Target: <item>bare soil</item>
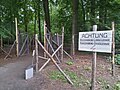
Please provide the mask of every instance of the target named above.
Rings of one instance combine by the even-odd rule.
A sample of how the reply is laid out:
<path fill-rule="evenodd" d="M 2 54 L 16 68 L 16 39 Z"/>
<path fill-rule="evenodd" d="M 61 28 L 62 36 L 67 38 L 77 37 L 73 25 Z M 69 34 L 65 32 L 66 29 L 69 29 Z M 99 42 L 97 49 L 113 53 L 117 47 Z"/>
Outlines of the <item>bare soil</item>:
<path fill-rule="evenodd" d="M 85 77 L 88 81 L 90 83 L 84 83 L 84 81 L 80 87 L 71 86 L 69 83 L 60 81 L 61 80 L 54 80 L 49 77 L 49 73 L 52 71 L 58 70 L 57 69 L 54 64 L 50 64 L 40 72 L 34 74 L 34 77 L 30 79 L 26 80 L 24 78 L 24 72 L 26 68 L 30 65 L 31 65 L 32 56 L 30 55 L 17 58 L 10 58 L 6 60 L 5 60 L 1 58 L 0 61 L 0 90 L 90 90 L 91 71 L 91 68 L 92 54 L 86 53 L 82 53 L 78 52 L 75 56 L 75 58 L 73 61 L 72 59 L 73 63 L 72 65 L 68 65 L 65 63 L 71 60 L 66 56 L 64 58 L 63 62 L 60 64 L 59 65 L 63 70 L 67 69 L 74 72 L 79 76 L 81 76 Z M 103 55 L 97 55 L 97 62 L 96 83 L 96 89 L 94 90 L 114 90 L 113 88 L 114 84 L 120 81 L 120 66 L 118 65 L 116 65 L 115 74 L 114 78 L 111 74 L 111 62 L 106 60 L 106 55 L 101 54 Z M 39 61 L 39 65 L 41 66 L 46 61 L 40 60 Z"/>

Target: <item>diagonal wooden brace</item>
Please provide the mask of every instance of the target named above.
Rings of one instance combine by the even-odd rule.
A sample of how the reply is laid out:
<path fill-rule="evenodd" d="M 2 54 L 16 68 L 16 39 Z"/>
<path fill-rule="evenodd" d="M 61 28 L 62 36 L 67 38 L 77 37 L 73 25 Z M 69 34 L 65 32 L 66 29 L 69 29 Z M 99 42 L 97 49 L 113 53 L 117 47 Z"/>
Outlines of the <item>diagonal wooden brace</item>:
<path fill-rule="evenodd" d="M 65 77 L 69 82 L 69 83 L 73 85 L 73 83 L 70 79 L 59 66 L 54 59 L 50 54 L 44 47 L 39 40 L 37 40 L 39 44 L 46 53 L 50 58 L 58 69 Z"/>
<path fill-rule="evenodd" d="M 47 41 L 49 44 L 52 50 L 52 52 L 55 52 L 55 51 L 52 46 L 52 43 L 51 45 L 49 38 L 48 40 L 47 36 L 45 36 Z M 56 57 L 59 63 L 60 63 L 60 61 L 57 55 L 56 56 L 56 52 L 55 54 L 55 58 Z"/>
<path fill-rule="evenodd" d="M 51 59 L 49 58 L 45 63 L 39 70 L 40 71 L 48 64 Z M 53 57 L 62 46 L 61 44 L 51 56 Z"/>

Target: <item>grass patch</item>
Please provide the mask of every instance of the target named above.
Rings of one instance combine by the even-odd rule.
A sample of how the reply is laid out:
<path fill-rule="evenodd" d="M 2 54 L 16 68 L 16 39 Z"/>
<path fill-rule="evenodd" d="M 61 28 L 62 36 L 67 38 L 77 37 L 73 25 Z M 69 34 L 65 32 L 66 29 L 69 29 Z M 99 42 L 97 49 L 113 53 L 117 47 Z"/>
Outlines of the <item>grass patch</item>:
<path fill-rule="evenodd" d="M 114 86 L 114 90 L 120 90 L 120 81 L 118 81 Z"/>
<path fill-rule="evenodd" d="M 89 71 L 91 71 L 93 69 L 89 66 L 84 66 L 84 70 Z"/>
<path fill-rule="evenodd" d="M 100 85 L 101 86 L 101 90 L 113 90 L 112 87 L 113 86 L 109 86 L 111 85 L 104 79 L 100 77 L 100 78 L 97 79 L 97 81 Z"/>
<path fill-rule="evenodd" d="M 88 87 L 90 85 L 90 81 L 85 78 L 84 76 L 80 76 L 80 77 L 74 72 L 66 70 L 64 72 L 66 73 L 74 84 L 75 87 L 79 87 L 87 85 Z M 67 83 L 67 79 L 61 74 L 61 71 L 60 73 L 57 69 L 56 71 L 53 71 L 49 73 L 49 77 L 54 80 L 59 80 L 65 83 Z"/>
<path fill-rule="evenodd" d="M 73 62 L 71 61 L 67 61 L 66 64 L 70 66 L 71 65 L 73 65 Z"/>

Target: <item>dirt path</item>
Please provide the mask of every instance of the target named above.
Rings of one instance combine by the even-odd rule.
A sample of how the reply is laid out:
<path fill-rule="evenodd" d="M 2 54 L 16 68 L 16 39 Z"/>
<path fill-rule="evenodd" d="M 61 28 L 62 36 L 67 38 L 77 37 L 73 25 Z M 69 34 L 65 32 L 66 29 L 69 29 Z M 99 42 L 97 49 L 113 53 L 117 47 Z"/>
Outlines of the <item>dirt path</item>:
<path fill-rule="evenodd" d="M 91 70 L 91 58 L 90 60 L 91 55 L 82 54 L 78 55 L 80 54 L 76 55 L 76 59 L 73 61 L 73 65 L 68 65 L 65 63 L 69 61 L 68 57 L 67 59 L 66 57 L 64 61 L 61 65 L 60 63 L 60 67 L 64 70 L 67 69 L 71 71 L 76 73 L 78 76 L 83 77 L 83 75 L 86 79 L 85 80 L 87 80 L 87 85 L 85 81 L 79 84 L 82 86 L 78 87 L 73 87 L 69 84 L 67 82 L 65 83 L 58 80 L 53 80 L 49 78 L 49 74 L 51 71 L 55 71 L 57 70 L 55 66 L 53 65 L 49 65 L 39 73 L 36 73 L 33 78 L 29 79 L 30 80 L 25 80 L 24 78 L 24 74 L 25 68 L 31 64 L 31 60 L 33 58 L 30 56 L 26 56 L 18 58 L 12 59 L 12 60 L 10 59 L 6 61 L 3 62 L 3 65 L 0 61 L 0 90 L 89 90 L 90 86 L 89 88 L 88 82 L 89 80 L 89 84 L 90 84 Z M 110 73 L 111 73 L 111 69 L 110 68 L 111 66 L 109 62 L 106 62 L 104 57 L 103 56 L 99 56 L 97 62 L 97 79 L 98 79 L 96 84 L 97 84 L 96 90 L 114 90 L 112 89 L 111 89 L 113 84 L 120 80 L 120 67 L 116 68 L 116 77 L 112 77 Z M 43 61 L 41 59 L 39 63 L 42 65 Z M 110 89 L 106 89 L 106 86 L 109 85 L 108 88 Z M 81 79 L 83 80 L 85 79 Z M 9 61 L 10 60 L 12 61 Z"/>
<path fill-rule="evenodd" d="M 35 78 L 29 80 L 25 80 L 24 77 L 24 71 L 27 66 L 31 64 L 31 57 L 20 57 L 19 60 L 14 63 L 10 63 L 6 65 L 5 65 L 2 67 L 0 67 L 0 90 L 38 90 L 34 88 L 36 87 L 35 86 L 32 82 L 36 81 L 33 79 Z M 43 78 L 41 74 L 41 78 L 38 78 L 42 80 L 40 81 L 43 81 L 44 77 Z"/>
<path fill-rule="evenodd" d="M 31 64 L 31 58 L 33 57 L 29 56 L 24 56 L 26 57 L 20 57 L 16 62 L 16 59 L 12 60 L 12 63 L 9 63 L 1 66 L 0 69 L 0 90 L 74 90 L 73 87 L 72 89 L 70 84 L 65 84 L 60 82 L 57 82 L 57 85 L 55 81 L 52 81 L 46 77 L 46 76 L 43 72 L 35 74 L 34 77 L 28 80 L 25 80 L 24 77 L 24 72 L 25 68 Z M 42 61 L 41 64 L 43 63 Z M 67 87 L 65 86 L 67 85 Z"/>
<path fill-rule="evenodd" d="M 5 65 L 2 67 L 0 67 L 0 90 L 20 90 L 22 86 L 23 87 L 25 88 L 24 85 L 28 83 L 25 83 L 24 78 L 23 80 L 24 76 L 24 69 L 31 63 L 29 61 L 25 60 L 27 58 L 23 57 L 25 58 L 21 57 L 23 58 L 18 58 L 22 60 L 20 61 L 21 60 L 14 62 L 16 63 L 10 63 L 6 65 Z M 18 87 L 19 87 L 19 89 L 15 89 Z"/>

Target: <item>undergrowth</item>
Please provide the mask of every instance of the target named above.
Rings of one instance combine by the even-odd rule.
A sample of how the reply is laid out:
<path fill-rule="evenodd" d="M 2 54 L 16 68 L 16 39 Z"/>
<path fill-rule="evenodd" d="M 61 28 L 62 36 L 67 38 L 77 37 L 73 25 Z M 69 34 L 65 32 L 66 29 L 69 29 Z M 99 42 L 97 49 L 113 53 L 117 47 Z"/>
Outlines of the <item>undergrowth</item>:
<path fill-rule="evenodd" d="M 83 76 L 79 76 L 74 72 L 66 70 L 64 70 L 64 71 L 69 77 L 73 83 L 75 87 L 88 86 L 90 86 L 90 81 L 88 80 Z M 62 73 L 57 70 L 56 71 L 52 71 L 49 73 L 49 77 L 54 80 L 59 80 L 65 83 L 67 83 L 67 79 L 62 75 Z"/>
<path fill-rule="evenodd" d="M 114 86 L 114 90 L 120 90 L 120 81 L 118 81 Z"/>

